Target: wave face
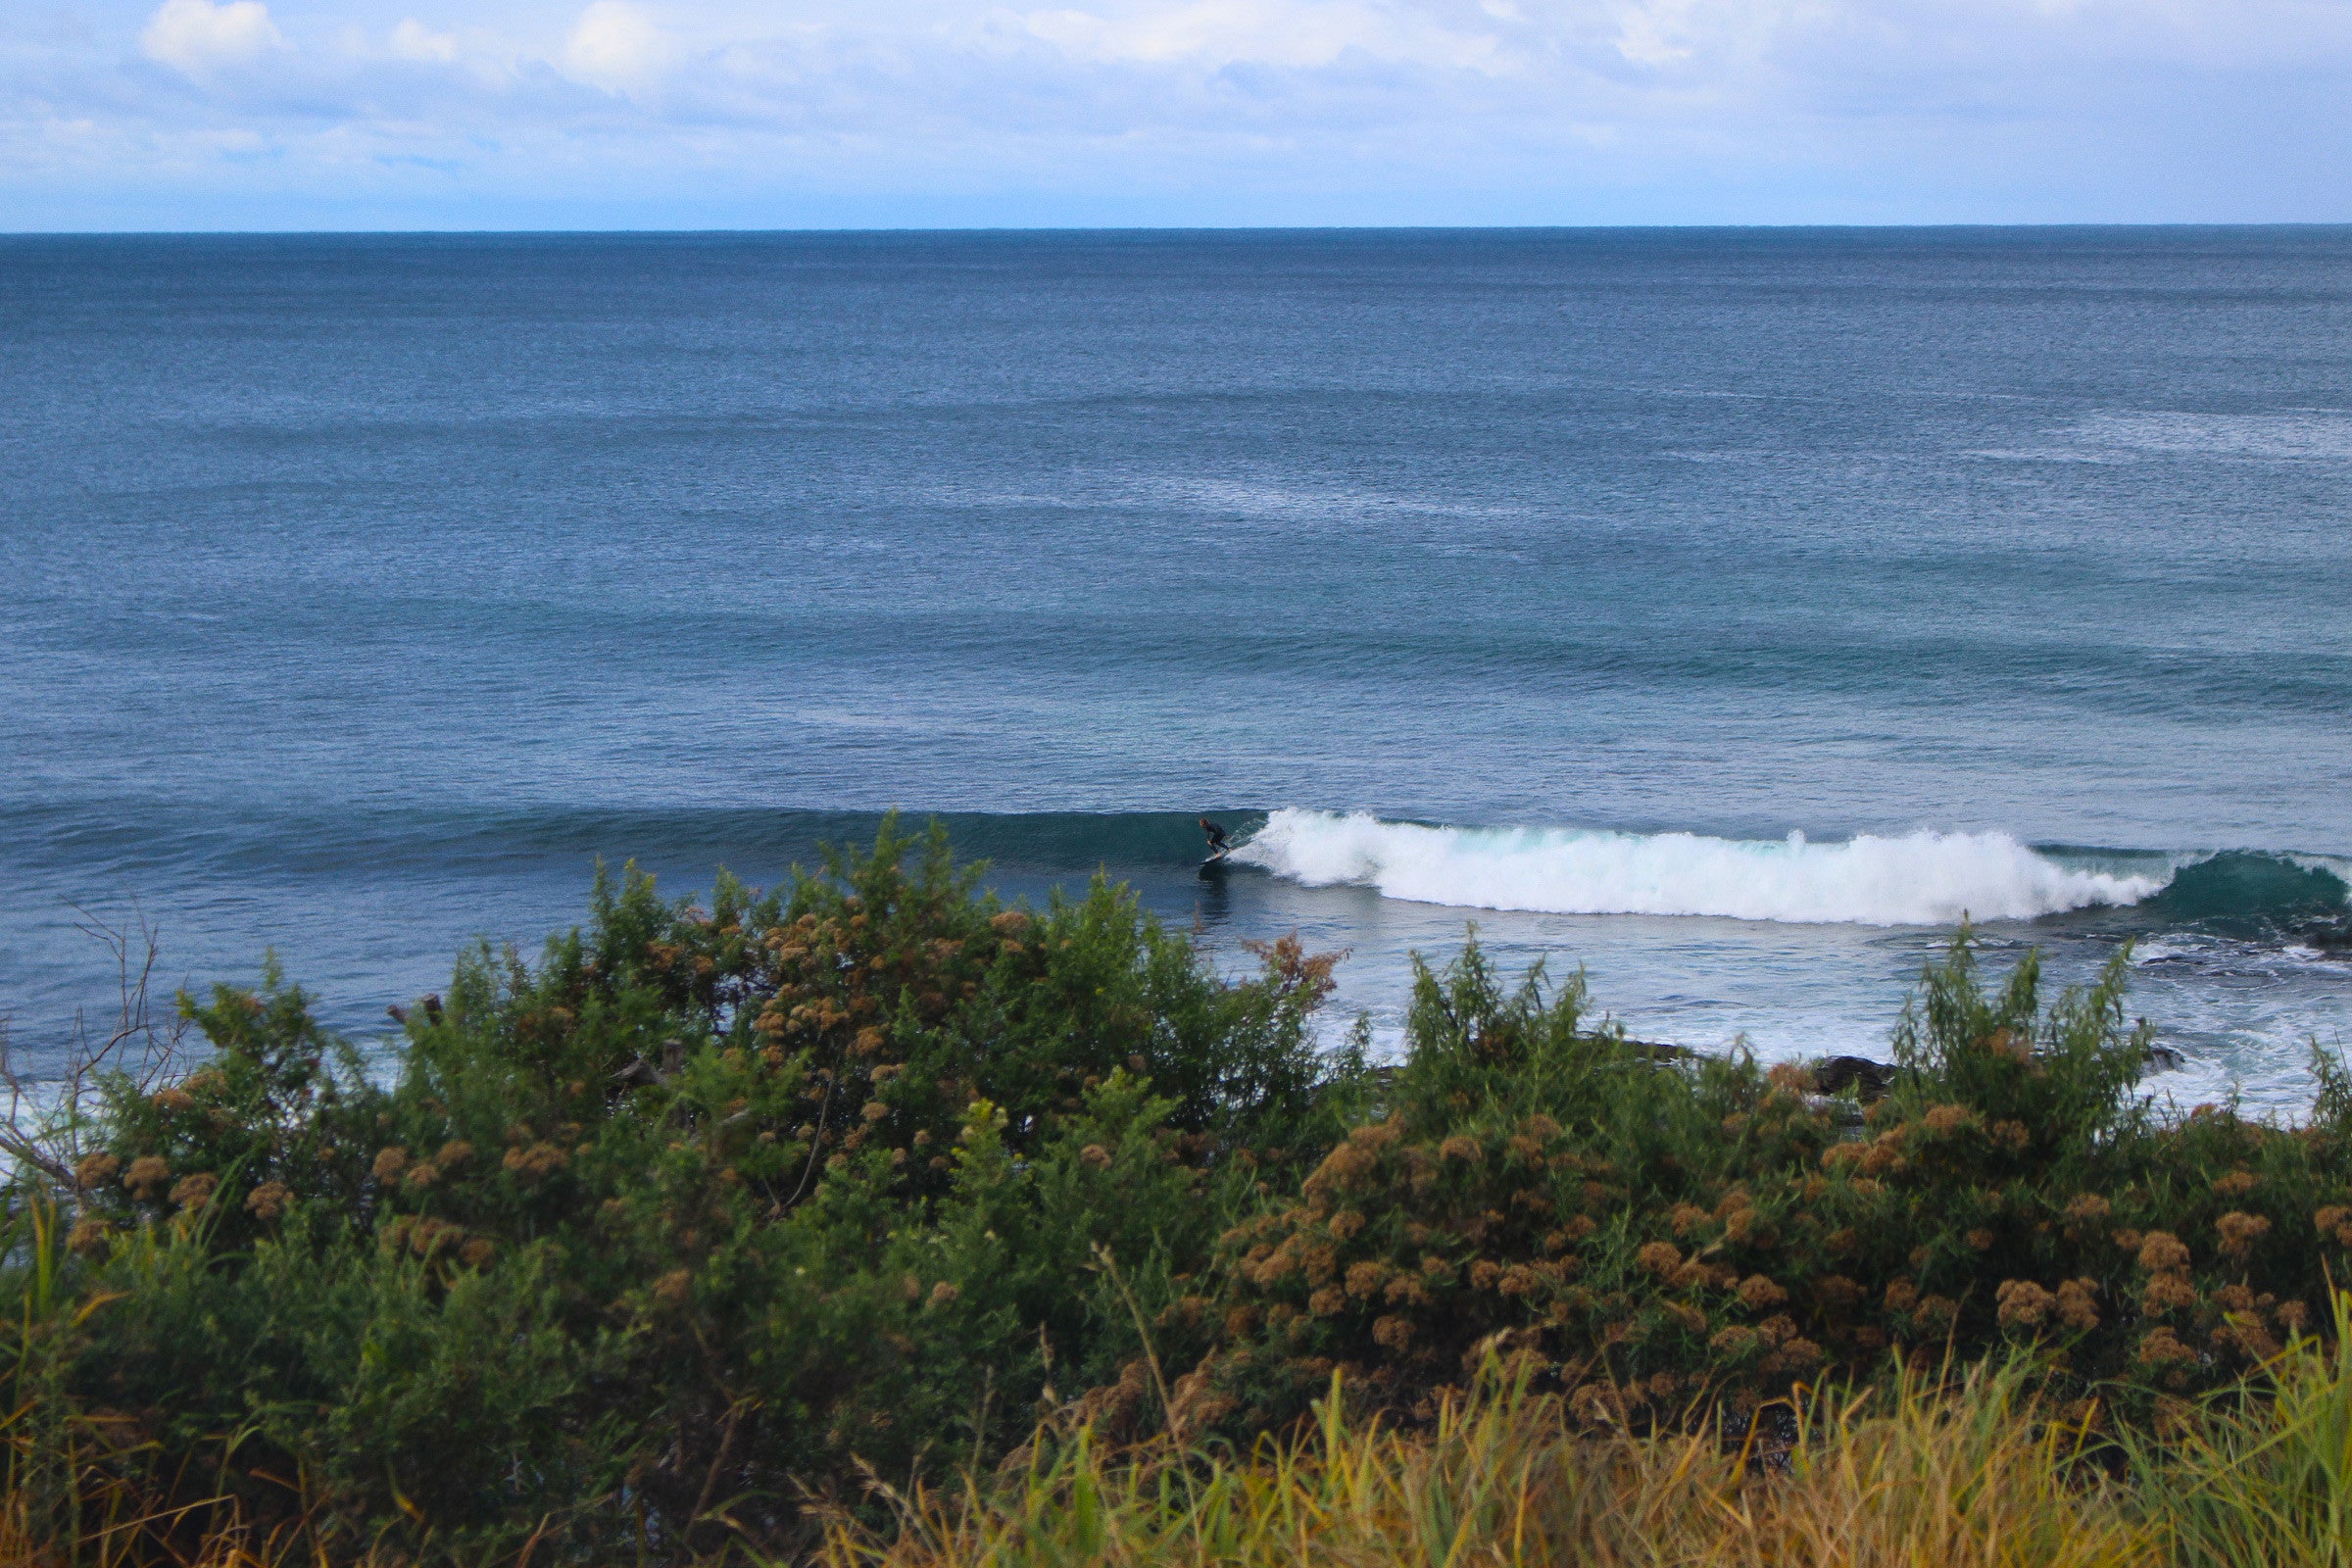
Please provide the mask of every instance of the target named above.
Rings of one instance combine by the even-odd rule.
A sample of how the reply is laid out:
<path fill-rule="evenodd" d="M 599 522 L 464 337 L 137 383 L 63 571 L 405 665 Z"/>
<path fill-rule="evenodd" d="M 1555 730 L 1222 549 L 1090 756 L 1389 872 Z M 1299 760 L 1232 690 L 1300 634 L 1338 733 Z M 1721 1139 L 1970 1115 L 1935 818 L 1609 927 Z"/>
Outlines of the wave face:
<path fill-rule="evenodd" d="M 2172 922 L 2258 934 L 2324 921 L 2344 914 L 2351 890 L 2336 870 L 2280 857 L 2237 851 L 2222 853 L 2180 868 L 2167 887 L 2146 902 L 2146 911 Z"/>
<path fill-rule="evenodd" d="M 1553 829 L 1476 829 L 1389 822 L 1367 814 L 1281 808 L 1235 858 L 1309 886 L 1366 885 L 1391 898 L 1469 907 L 1579 914 L 1707 915 L 1765 921 L 1892 926 L 1949 924 L 1962 918 L 2026 919 L 2095 906 L 2130 906 L 2160 891 L 2167 879 L 2066 867 L 2005 834 L 1925 833 L 1815 844 L 1794 833 L 1784 841 L 1741 841 L 1681 833 L 1643 835 Z"/>

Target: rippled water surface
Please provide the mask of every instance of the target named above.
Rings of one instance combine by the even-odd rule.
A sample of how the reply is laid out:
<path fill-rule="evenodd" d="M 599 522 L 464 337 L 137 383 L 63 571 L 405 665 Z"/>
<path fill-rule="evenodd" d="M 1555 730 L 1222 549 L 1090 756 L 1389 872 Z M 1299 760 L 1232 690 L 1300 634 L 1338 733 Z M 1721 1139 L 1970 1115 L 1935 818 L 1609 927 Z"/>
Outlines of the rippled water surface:
<path fill-rule="evenodd" d="M 2307 1041 L 2352 1034 L 2342 897 L 2352 824 L 2352 231 L 2144 230 L 0 240 L 0 999 L 19 1046 L 49 1052 L 114 983 L 71 906 L 158 924 L 169 977 L 249 977 L 270 945 L 350 1029 L 440 980 L 469 935 L 534 942 L 578 911 L 593 857 L 639 858 L 683 891 L 720 864 L 765 879 L 889 806 L 945 812 L 1009 892 L 1035 898 L 1102 864 L 1239 963 L 1238 939 L 1292 929 L 1351 950 L 1343 997 L 1392 1038 L 1411 951 L 1445 952 L 1472 919 L 1516 961 L 1544 954 L 1652 1039 L 1879 1052 L 1912 976 L 1963 910 L 1986 921 L 1995 956 L 2037 943 L 2069 980 L 2134 941 L 2135 1002 L 2190 1058 L 2161 1089 L 2294 1103 Z M 1191 816 L 1209 808 L 1258 838 L 1225 878 L 1198 880 Z"/>

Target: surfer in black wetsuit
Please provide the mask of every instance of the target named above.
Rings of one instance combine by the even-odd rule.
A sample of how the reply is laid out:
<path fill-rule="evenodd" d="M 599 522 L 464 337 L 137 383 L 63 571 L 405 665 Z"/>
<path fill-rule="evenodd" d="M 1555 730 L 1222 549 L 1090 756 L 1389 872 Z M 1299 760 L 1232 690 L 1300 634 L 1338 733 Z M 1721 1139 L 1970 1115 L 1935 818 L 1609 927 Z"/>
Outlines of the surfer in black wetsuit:
<path fill-rule="evenodd" d="M 1203 816 L 1200 820 L 1200 825 L 1204 832 L 1212 858 L 1220 858 L 1229 853 L 1231 846 L 1226 830 L 1220 825 Z"/>

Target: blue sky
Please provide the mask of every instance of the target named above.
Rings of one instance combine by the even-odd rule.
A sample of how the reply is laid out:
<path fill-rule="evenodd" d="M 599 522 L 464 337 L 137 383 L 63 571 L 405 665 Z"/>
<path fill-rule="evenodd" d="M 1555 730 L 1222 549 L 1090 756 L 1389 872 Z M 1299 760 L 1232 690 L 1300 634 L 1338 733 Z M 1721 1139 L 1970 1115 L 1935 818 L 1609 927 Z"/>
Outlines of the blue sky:
<path fill-rule="evenodd" d="M 0 0 L 0 229 L 729 227 L 1174 224 L 2352 220 L 2352 0 Z"/>

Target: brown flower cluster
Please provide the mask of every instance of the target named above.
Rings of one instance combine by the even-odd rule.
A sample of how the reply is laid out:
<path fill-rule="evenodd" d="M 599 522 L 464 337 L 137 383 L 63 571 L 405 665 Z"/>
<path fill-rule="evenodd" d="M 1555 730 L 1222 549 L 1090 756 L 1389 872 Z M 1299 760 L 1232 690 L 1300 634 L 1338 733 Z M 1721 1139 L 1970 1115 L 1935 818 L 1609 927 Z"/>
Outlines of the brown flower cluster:
<path fill-rule="evenodd" d="M 2272 1229 L 2272 1223 L 2267 1217 L 2238 1211 L 2224 1213 L 2215 1223 L 2222 1252 L 2242 1263 L 2249 1257 L 2255 1244 Z"/>
<path fill-rule="evenodd" d="M 2096 1280 L 2082 1278 L 2062 1281 L 2055 1294 L 2034 1281 L 2015 1279 L 2004 1281 L 1996 1290 L 1997 1320 L 2003 1328 L 2039 1328 L 2054 1320 L 2059 1326 L 2083 1333 L 2096 1328 L 2100 1321 L 2094 1301 L 2099 1289 Z"/>

